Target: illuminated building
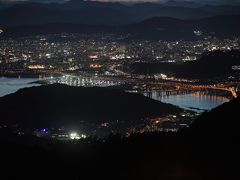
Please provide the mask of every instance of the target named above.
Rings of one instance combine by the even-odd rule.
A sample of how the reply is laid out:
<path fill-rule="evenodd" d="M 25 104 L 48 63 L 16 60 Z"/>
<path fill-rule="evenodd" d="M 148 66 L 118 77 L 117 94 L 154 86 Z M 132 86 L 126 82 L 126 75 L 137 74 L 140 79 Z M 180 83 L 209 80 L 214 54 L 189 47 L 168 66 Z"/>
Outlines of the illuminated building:
<path fill-rule="evenodd" d="M 94 60 L 98 59 L 98 56 L 96 55 L 91 55 L 90 54 L 89 59 Z"/>
<path fill-rule="evenodd" d="M 31 69 L 44 69 L 46 67 L 43 65 L 29 65 L 28 68 Z"/>
<path fill-rule="evenodd" d="M 94 69 L 101 68 L 103 66 L 101 65 L 95 64 L 91 64 L 90 67 Z"/>

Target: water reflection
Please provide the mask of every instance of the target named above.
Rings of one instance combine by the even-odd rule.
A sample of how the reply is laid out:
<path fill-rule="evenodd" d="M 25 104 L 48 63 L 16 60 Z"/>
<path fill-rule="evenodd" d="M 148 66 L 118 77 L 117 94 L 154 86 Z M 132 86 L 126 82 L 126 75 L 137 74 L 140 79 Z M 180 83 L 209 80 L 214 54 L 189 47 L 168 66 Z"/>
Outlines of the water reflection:
<path fill-rule="evenodd" d="M 158 92 L 144 93 L 145 96 L 149 97 L 154 99 L 165 103 L 169 103 L 189 110 L 193 110 L 197 112 L 202 112 L 206 110 L 210 110 L 224 103 L 229 101 L 229 99 L 225 97 L 216 95 L 211 95 L 207 93 L 201 92 L 181 92 L 181 94 L 172 93 L 166 92 L 162 91 L 164 92 Z M 34 86 L 37 86 L 37 84 L 30 84 L 28 83 L 33 82 L 37 80 L 38 79 L 30 78 L 10 78 L 0 77 L 0 97 L 4 96 L 8 94 L 13 93 L 22 88 Z"/>
<path fill-rule="evenodd" d="M 0 97 L 4 96 L 8 94 L 13 93 L 22 88 L 28 87 L 37 86 L 37 84 L 28 84 L 35 81 L 38 79 L 30 78 L 12 78 L 0 77 Z"/>
<path fill-rule="evenodd" d="M 229 99 L 225 97 L 216 95 L 212 95 L 201 92 L 193 92 L 184 94 L 168 95 L 167 92 L 152 92 L 150 93 L 144 93 L 144 95 L 151 98 L 165 103 L 169 103 L 180 107 L 185 109 L 192 110 L 197 112 L 201 112 L 210 110 L 224 103 L 229 101 Z"/>

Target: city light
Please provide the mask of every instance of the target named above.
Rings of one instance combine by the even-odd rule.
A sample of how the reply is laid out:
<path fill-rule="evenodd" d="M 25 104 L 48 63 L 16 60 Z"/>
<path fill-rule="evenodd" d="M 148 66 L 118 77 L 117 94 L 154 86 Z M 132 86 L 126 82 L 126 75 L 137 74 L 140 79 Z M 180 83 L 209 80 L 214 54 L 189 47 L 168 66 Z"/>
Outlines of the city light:
<path fill-rule="evenodd" d="M 91 55 L 90 54 L 89 59 L 95 60 L 98 59 L 98 56 L 96 55 Z"/>
<path fill-rule="evenodd" d="M 73 132 L 71 133 L 70 134 L 70 139 L 75 140 L 76 138 L 76 140 L 80 139 L 80 137 L 77 133 Z"/>
<path fill-rule="evenodd" d="M 29 65 L 28 68 L 31 69 L 44 69 L 46 67 L 43 65 Z"/>
<path fill-rule="evenodd" d="M 82 134 L 81 135 L 75 132 L 71 132 L 69 136 L 71 140 L 75 140 L 84 139 L 87 137 L 86 135 Z"/>
<path fill-rule="evenodd" d="M 102 66 L 97 64 L 91 64 L 90 67 L 94 69 L 99 68 L 103 67 Z"/>

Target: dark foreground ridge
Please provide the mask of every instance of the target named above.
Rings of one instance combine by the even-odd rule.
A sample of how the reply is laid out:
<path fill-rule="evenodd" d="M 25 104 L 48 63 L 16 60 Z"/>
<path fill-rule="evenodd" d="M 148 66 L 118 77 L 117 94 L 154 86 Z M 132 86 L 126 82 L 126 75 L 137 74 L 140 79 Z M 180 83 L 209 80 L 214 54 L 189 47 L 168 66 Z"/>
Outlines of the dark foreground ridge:
<path fill-rule="evenodd" d="M 65 85 L 56 84 L 50 85 L 22 89 L 13 94 L 0 98 L 0 106 L 1 120 L 10 123 L 16 123 L 24 127 L 28 127 L 77 126 L 83 121 L 91 123 L 101 123 L 119 120 L 117 121 L 129 122 L 145 118 L 157 117 L 166 115 L 170 113 L 175 113 L 180 112 L 180 108 L 167 104 L 162 103 L 143 96 L 144 95 L 122 92 L 124 91 L 95 87 L 91 88 L 79 87 L 72 87 Z"/>
<path fill-rule="evenodd" d="M 237 148 L 239 140 L 238 122 L 240 115 L 240 99 L 238 98 L 217 108 L 210 112 L 204 114 L 196 120 L 191 127 L 175 134 L 163 133 L 138 134 L 122 139 L 117 135 L 111 136 L 104 142 L 89 138 L 77 143 L 62 143 L 35 139 L 31 137 L 17 136 L 10 133 L 5 129 L 0 129 L 0 134 L 1 154 L 5 156 L 1 159 L 2 166 L 2 172 L 10 179 L 14 177 L 49 179 L 145 179 L 166 179 L 183 180 L 190 179 L 198 180 L 202 179 L 206 180 L 211 179 L 239 179 L 239 163 L 238 159 L 239 155 Z M 15 171 L 9 174 L 7 170 Z"/>

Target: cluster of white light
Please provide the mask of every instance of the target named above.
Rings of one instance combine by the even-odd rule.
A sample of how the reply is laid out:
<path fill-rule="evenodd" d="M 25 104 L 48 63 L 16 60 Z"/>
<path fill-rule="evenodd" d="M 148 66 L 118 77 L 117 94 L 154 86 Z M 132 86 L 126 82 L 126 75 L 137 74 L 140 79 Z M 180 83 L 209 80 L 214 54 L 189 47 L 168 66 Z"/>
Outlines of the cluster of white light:
<path fill-rule="evenodd" d="M 87 137 L 87 136 L 83 134 L 81 135 L 77 134 L 76 132 L 72 132 L 72 134 L 71 132 L 69 136 L 70 138 L 70 139 L 74 140 L 78 140 L 83 138 L 83 139 Z"/>
<path fill-rule="evenodd" d="M 167 77 L 167 75 L 165 74 L 157 74 L 153 76 L 156 78 L 154 79 L 166 79 Z"/>
<path fill-rule="evenodd" d="M 80 136 L 76 133 L 70 133 L 70 139 L 80 139 Z"/>

